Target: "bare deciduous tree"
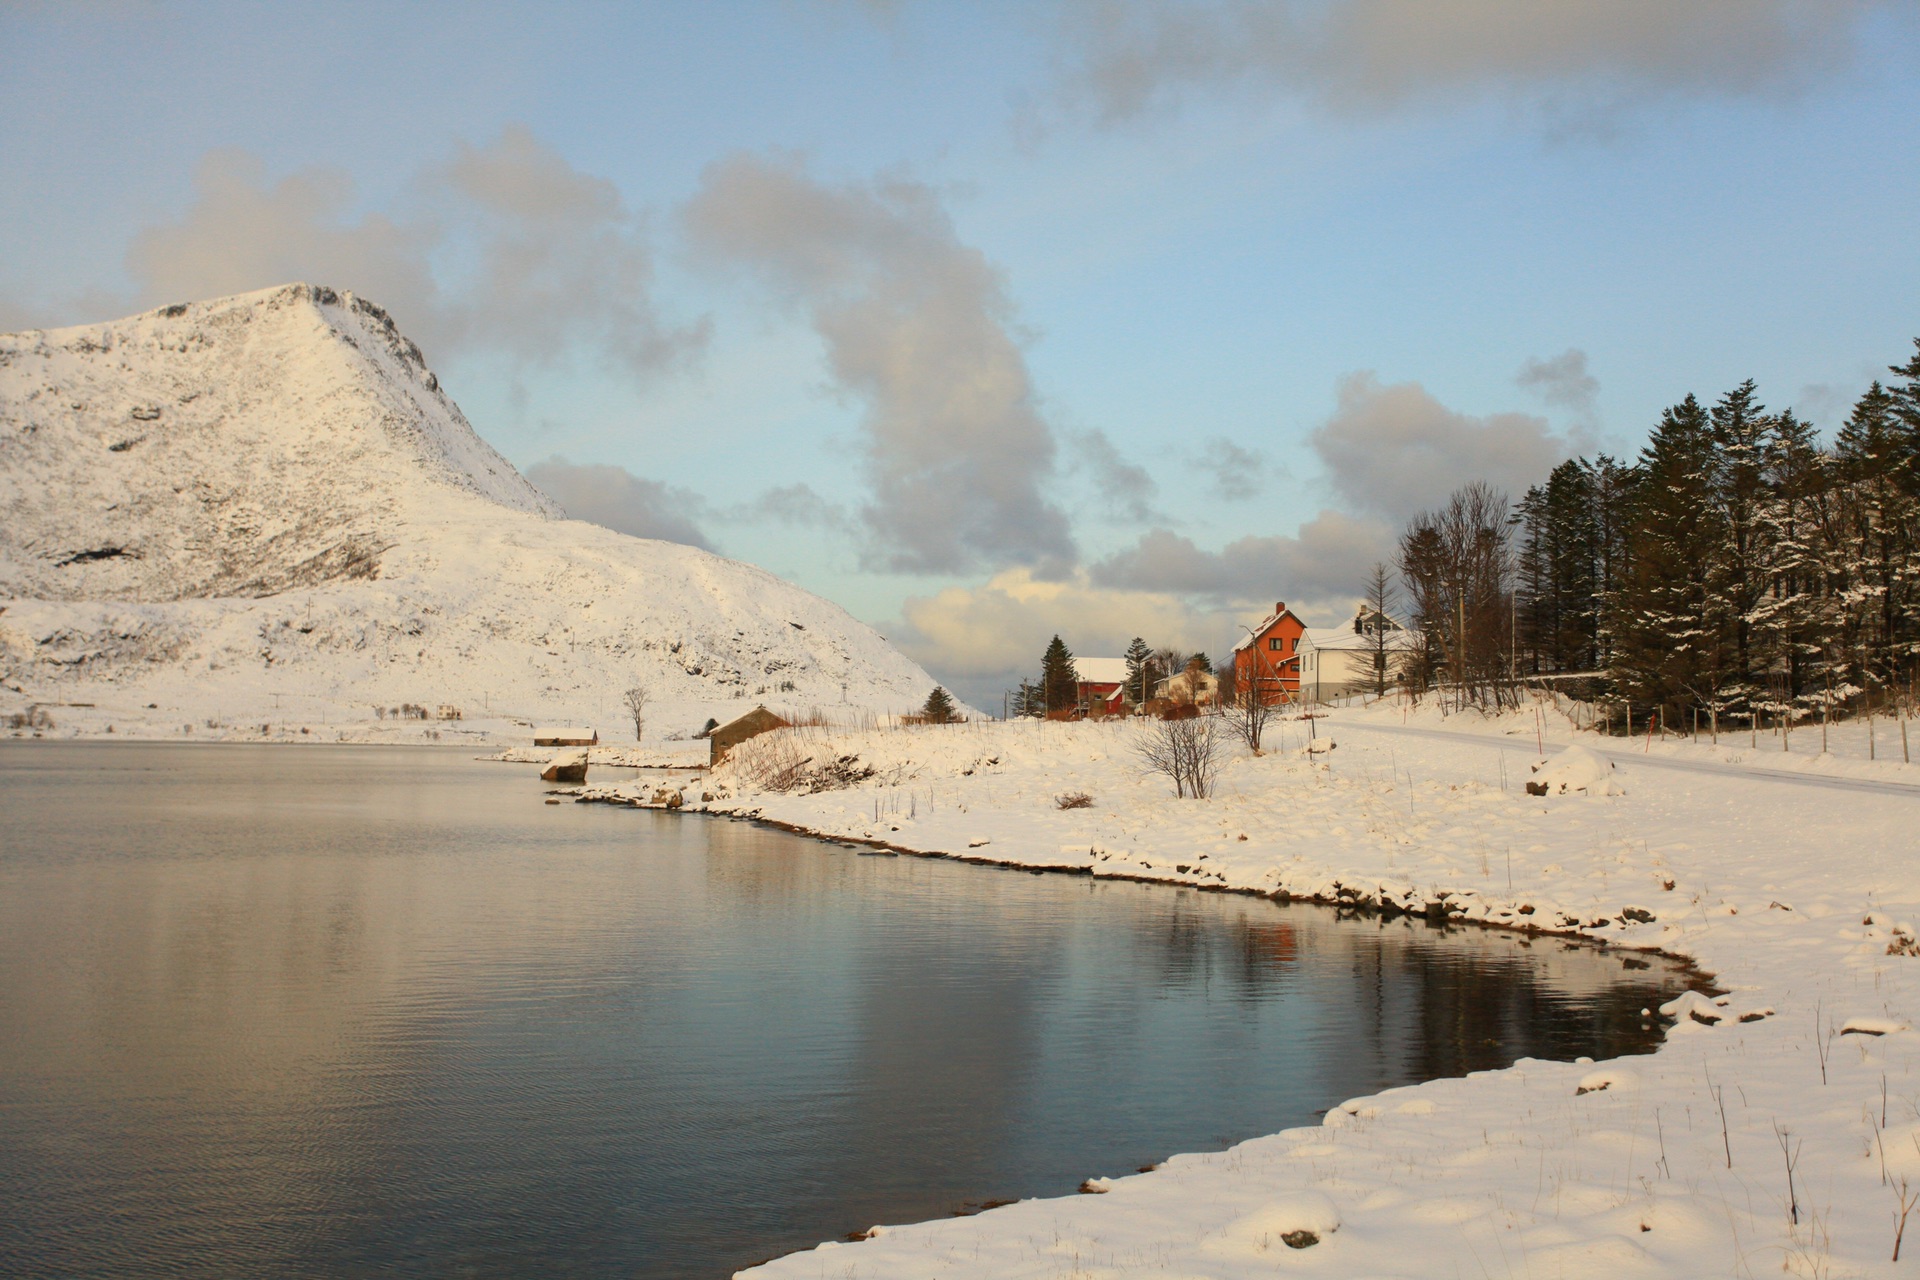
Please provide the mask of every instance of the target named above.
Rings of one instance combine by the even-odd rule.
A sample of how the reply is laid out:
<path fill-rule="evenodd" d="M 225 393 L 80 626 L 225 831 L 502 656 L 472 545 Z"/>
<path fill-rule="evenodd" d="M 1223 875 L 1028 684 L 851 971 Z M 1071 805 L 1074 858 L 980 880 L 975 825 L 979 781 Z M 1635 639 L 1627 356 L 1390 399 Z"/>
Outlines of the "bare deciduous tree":
<path fill-rule="evenodd" d="M 649 690 L 643 685 L 637 683 L 625 691 L 622 699 L 623 705 L 633 721 L 636 743 L 643 738 L 645 708 L 649 700 Z"/>
<path fill-rule="evenodd" d="M 1441 666 L 1460 706 L 1470 702 L 1504 705 L 1513 699 L 1509 667 L 1512 598 L 1509 505 L 1504 495 L 1477 481 L 1455 492 L 1440 511 L 1417 514 L 1401 537 L 1398 569 L 1410 595 L 1417 626 L 1425 641 L 1422 652 L 1410 656 L 1409 674 L 1424 682 Z"/>
<path fill-rule="evenodd" d="M 1212 793 L 1218 746 L 1214 716 L 1195 716 L 1187 718 L 1150 720 L 1142 729 L 1135 749 L 1150 771 L 1163 774 L 1174 781 L 1177 797 L 1205 799 Z"/>
<path fill-rule="evenodd" d="M 1255 755 L 1260 754 L 1265 726 L 1277 710 L 1277 704 L 1270 703 L 1263 697 L 1254 680 L 1241 680 L 1237 666 L 1225 668 L 1220 677 L 1219 695 L 1223 718 L 1229 730 L 1244 742 Z"/>

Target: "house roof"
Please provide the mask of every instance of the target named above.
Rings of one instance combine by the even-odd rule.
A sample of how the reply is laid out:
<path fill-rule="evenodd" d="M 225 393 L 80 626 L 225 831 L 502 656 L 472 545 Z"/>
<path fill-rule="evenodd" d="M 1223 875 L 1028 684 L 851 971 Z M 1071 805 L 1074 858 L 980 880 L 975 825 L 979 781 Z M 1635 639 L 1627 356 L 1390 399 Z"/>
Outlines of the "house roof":
<path fill-rule="evenodd" d="M 1250 629 L 1249 633 L 1233 646 L 1233 651 L 1238 652 L 1252 647 L 1259 637 L 1263 636 L 1283 618 L 1289 616 L 1294 616 L 1298 622 L 1298 617 L 1282 604 L 1255 627 Z"/>
<path fill-rule="evenodd" d="M 712 730 L 710 736 L 715 737 L 724 736 L 728 730 L 744 725 L 755 725 L 771 723 L 771 727 L 790 727 L 790 722 L 770 711 L 762 705 L 758 705 L 753 709 Z"/>
<path fill-rule="evenodd" d="M 1130 676 L 1125 658 L 1082 657 L 1073 660 L 1080 683 L 1124 683 Z"/>

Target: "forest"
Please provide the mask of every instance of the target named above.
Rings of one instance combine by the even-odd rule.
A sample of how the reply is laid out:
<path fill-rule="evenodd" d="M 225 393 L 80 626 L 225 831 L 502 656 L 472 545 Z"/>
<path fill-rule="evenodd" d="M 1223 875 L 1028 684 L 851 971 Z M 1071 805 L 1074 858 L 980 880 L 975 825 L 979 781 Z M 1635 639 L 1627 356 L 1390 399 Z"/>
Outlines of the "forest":
<path fill-rule="evenodd" d="M 1412 688 L 1442 687 L 1471 702 L 1501 705 L 1528 682 L 1557 682 L 1637 716 L 1747 724 L 1912 704 L 1920 662 L 1920 338 L 1912 357 L 1865 391 L 1828 444 L 1814 425 L 1788 410 L 1769 411 L 1750 380 L 1705 405 L 1691 394 L 1665 411 L 1637 459 L 1602 456 L 1565 461 L 1516 502 L 1482 484 L 1469 485 L 1411 521 L 1398 542 L 1397 566 L 1403 605 L 1423 643 L 1406 654 L 1400 676 Z"/>

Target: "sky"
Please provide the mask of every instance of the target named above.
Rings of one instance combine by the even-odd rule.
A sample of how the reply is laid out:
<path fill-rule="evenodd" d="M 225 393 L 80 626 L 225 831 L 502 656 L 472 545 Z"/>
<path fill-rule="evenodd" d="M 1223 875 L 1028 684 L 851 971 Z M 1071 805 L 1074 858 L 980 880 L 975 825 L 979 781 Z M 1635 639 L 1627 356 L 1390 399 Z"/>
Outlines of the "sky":
<path fill-rule="evenodd" d="M 356 291 L 391 310 L 481 434 L 577 517 L 754 561 L 844 605 L 979 707 L 1036 667 L 1051 634 L 1087 656 L 1117 655 L 1131 638 L 1218 655 L 1280 599 L 1319 624 L 1344 616 L 1410 516 L 1477 478 L 1518 495 L 1566 456 L 1637 451 L 1665 405 L 1757 379 L 1764 399 L 1833 430 L 1860 392 L 1920 336 L 1920 7 L 1907 0 L 1078 0 L 1019 4 L 775 0 L 700 4 L 0 4 L 0 330 L 79 323 L 301 279 Z"/>

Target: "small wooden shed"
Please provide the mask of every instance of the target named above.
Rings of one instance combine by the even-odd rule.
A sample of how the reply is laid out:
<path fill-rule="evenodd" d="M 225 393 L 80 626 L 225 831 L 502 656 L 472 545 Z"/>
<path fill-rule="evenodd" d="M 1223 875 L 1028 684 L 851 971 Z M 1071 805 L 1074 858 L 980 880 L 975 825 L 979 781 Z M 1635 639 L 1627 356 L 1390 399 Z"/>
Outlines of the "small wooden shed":
<path fill-rule="evenodd" d="M 534 746 L 539 747 L 580 746 L 593 746 L 598 744 L 597 730 L 583 727 L 548 727 L 534 729 Z"/>
<path fill-rule="evenodd" d="M 717 766 L 734 745 L 774 729 L 790 727 L 790 723 L 762 706 L 757 706 L 754 710 L 712 730 L 708 735 L 710 746 L 710 766 Z"/>

